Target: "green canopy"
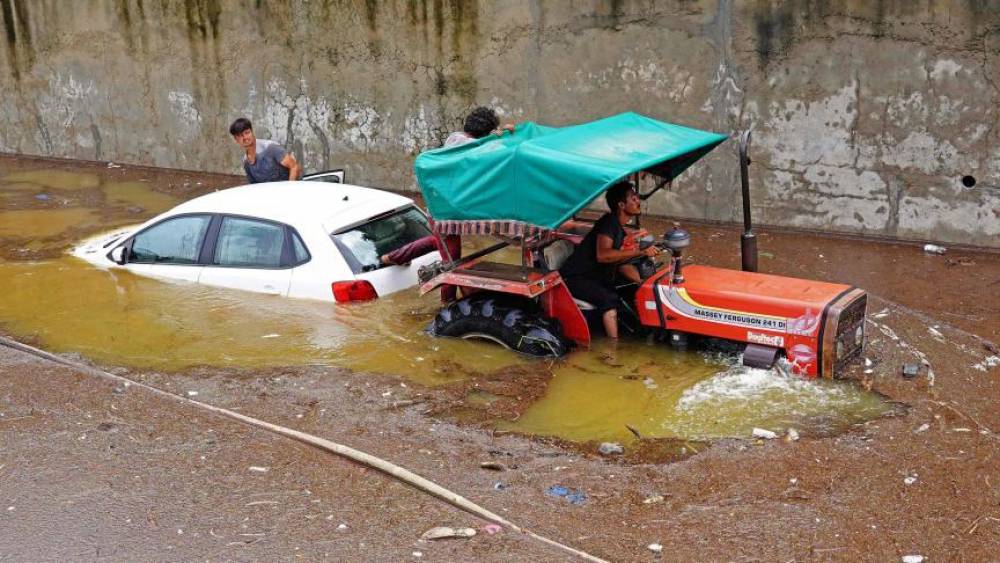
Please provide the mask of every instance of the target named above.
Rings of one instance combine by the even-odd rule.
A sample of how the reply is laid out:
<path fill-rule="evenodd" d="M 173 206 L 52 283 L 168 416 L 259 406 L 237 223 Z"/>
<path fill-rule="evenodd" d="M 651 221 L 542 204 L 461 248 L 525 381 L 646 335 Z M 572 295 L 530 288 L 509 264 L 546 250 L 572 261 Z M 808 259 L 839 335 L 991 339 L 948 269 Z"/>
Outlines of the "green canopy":
<path fill-rule="evenodd" d="M 670 181 L 727 138 L 723 135 L 663 122 L 629 112 L 574 126 L 548 127 L 529 122 L 518 124 L 513 134 L 493 135 L 463 145 L 427 151 L 418 156 L 415 163 L 415 173 L 431 216 L 438 222 L 511 222 L 553 230 L 570 218 L 616 182 L 638 171 L 649 171 Z"/>

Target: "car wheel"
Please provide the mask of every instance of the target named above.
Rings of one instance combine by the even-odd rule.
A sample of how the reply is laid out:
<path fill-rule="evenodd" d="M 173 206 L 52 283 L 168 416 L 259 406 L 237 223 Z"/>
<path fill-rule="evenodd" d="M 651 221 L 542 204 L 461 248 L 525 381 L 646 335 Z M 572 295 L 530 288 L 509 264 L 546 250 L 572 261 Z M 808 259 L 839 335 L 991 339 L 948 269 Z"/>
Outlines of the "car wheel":
<path fill-rule="evenodd" d="M 558 320 L 546 317 L 533 302 L 498 294 L 477 294 L 452 303 L 440 310 L 429 328 L 429 332 L 436 336 L 489 340 L 526 355 L 542 357 L 558 357 L 567 353 L 572 346 L 572 342 L 562 336 L 561 326 Z"/>

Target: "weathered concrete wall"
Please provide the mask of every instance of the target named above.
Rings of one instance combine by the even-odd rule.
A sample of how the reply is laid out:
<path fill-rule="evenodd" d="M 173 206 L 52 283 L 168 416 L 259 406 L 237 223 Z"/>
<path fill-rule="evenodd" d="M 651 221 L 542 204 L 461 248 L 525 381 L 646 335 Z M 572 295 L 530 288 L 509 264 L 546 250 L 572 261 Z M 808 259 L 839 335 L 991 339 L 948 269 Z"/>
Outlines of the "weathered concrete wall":
<path fill-rule="evenodd" d="M 301 0 L 292 3 L 226 0 L 0 0 L 3 29 L 0 125 L 0 151 L 118 161 L 217 171 L 238 171 L 238 150 L 226 133 L 229 121 L 243 113 L 253 119 L 257 133 L 290 146 L 310 170 L 345 165 L 354 182 L 413 189 L 412 159 L 420 150 L 437 145 L 473 105 L 492 104 L 508 119 L 567 124 L 626 110 L 731 134 L 754 123 L 752 180 L 755 220 L 765 223 L 1000 247 L 1000 148 L 996 144 L 1000 38 L 1000 2 L 993 0 L 691 0 L 651 1 Z M 740 220 L 735 142 L 731 141 L 689 171 L 670 193 L 654 198 L 651 211 L 701 219 Z M 959 180 L 965 174 L 977 178 L 976 189 L 964 189 Z"/>

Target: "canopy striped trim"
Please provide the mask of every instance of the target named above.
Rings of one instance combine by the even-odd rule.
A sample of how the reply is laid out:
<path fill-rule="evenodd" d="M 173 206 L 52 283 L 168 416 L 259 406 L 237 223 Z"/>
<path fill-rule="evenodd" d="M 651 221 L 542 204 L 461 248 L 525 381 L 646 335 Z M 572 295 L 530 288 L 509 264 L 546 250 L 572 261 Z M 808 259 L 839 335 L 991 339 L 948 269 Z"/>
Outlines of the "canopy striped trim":
<path fill-rule="evenodd" d="M 529 239 L 546 240 L 554 237 L 554 233 L 552 229 L 545 228 L 520 221 L 510 220 L 439 220 L 434 222 L 433 229 L 435 233 L 442 235 L 483 235 L 519 239 Z"/>

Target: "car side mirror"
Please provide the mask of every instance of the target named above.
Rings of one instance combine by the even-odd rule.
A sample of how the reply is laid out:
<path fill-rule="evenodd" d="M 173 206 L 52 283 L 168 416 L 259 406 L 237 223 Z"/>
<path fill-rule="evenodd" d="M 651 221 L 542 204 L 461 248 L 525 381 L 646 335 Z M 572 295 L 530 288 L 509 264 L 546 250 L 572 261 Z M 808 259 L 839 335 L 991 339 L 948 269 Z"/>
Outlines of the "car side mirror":
<path fill-rule="evenodd" d="M 109 254 L 109 258 L 118 265 L 122 265 L 126 264 L 127 260 L 127 249 L 125 245 L 121 245 L 114 248 Z"/>

